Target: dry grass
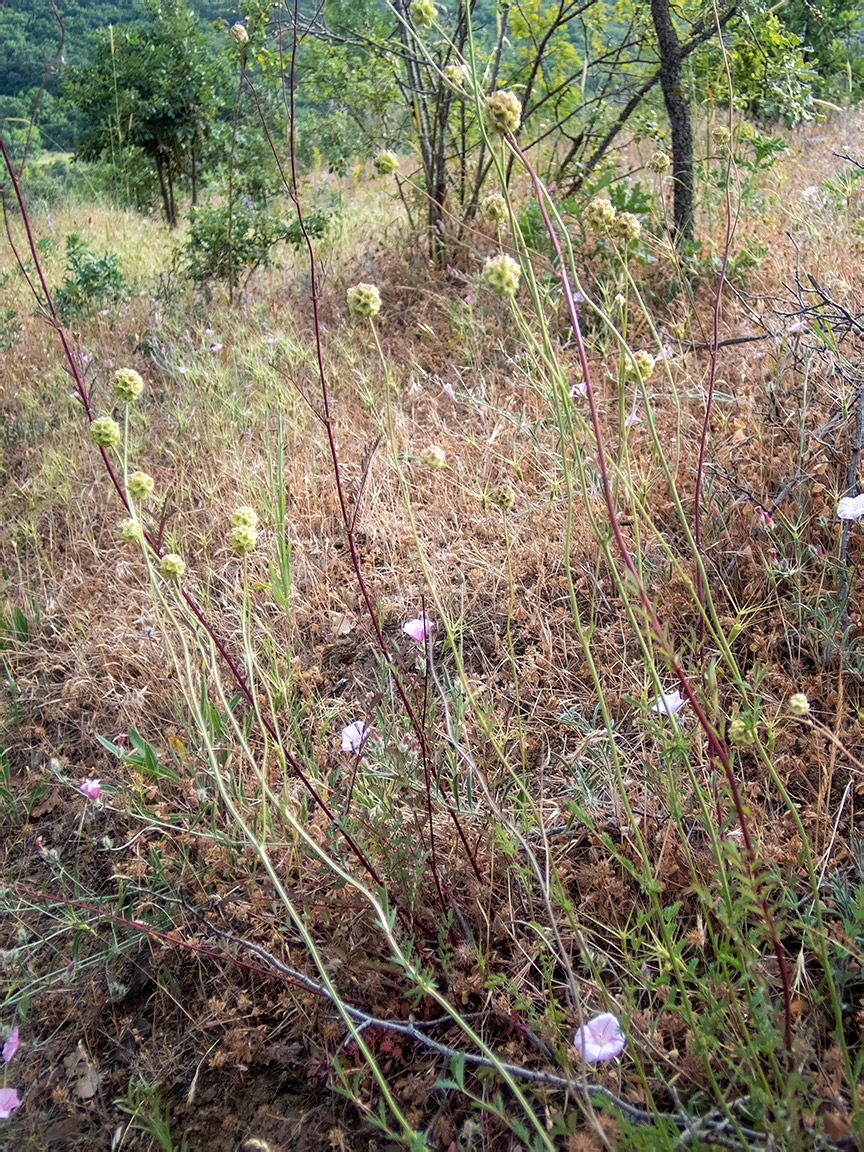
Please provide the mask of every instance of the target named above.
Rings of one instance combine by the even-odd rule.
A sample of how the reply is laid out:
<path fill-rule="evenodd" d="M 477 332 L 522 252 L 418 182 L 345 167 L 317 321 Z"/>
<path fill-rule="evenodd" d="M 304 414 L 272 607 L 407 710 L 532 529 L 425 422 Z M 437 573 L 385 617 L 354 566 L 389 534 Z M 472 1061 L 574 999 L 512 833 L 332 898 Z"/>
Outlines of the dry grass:
<path fill-rule="evenodd" d="M 355 1059 L 326 1003 L 182 946 L 219 947 L 199 922 L 161 899 L 167 894 L 197 908 L 218 899 L 211 921 L 305 969 L 309 963 L 251 849 L 239 849 L 229 821 L 205 795 L 206 768 L 139 550 L 117 542 L 119 512 L 44 323 L 25 317 L 22 342 L 4 368 L 1 551 L 7 619 L 17 606 L 31 627 L 4 652 L 9 671 L 4 743 L 10 774 L 4 832 L 7 879 L 108 910 L 118 877 L 142 888 L 124 914 L 180 934 L 144 947 L 141 935 L 93 914 L 83 944 L 60 912 L 55 957 L 33 947 L 32 977 L 69 958 L 87 977 L 32 992 L 32 1048 L 22 1065 L 29 1103 L 15 1116 L 23 1148 L 57 1126 L 50 1148 L 85 1148 L 120 1123 L 111 1101 L 139 1076 L 164 1085 L 192 1147 L 228 1148 L 253 1135 L 276 1147 L 305 1147 L 292 1124 L 343 1147 L 386 1147 L 353 1114 L 320 1102 L 331 1058 Z M 403 652 L 409 680 L 416 656 L 400 625 L 436 601 L 453 621 L 472 703 L 461 735 L 518 824 L 551 830 L 548 854 L 580 997 L 589 1014 L 629 988 L 628 1036 L 651 1070 L 608 1066 L 597 1079 L 636 1104 L 673 1109 L 679 1097 L 711 1100 L 708 1067 L 682 1009 L 670 997 L 669 956 L 661 939 L 633 928 L 652 906 L 633 878 L 640 864 L 615 786 L 596 688 L 574 626 L 568 566 L 612 721 L 629 801 L 687 962 L 707 959 L 716 941 L 701 893 L 718 869 L 691 790 L 672 819 L 666 789 L 681 747 L 660 737 L 643 704 L 655 695 L 643 653 L 589 523 L 588 509 L 602 510 L 599 487 L 574 513 L 567 556 L 567 501 L 542 362 L 525 351 L 506 307 L 492 304 L 454 269 L 436 273 L 377 186 L 346 186 L 343 232 L 327 251 L 321 317 L 336 441 L 348 492 L 357 491 L 367 450 L 384 430 L 384 368 L 344 305 L 344 284 L 374 278 L 386 299 L 380 335 L 392 385 L 393 437 L 373 453 L 356 532 L 361 566 L 388 641 Z M 171 542 L 189 561 L 189 584 L 231 653 L 243 652 L 243 588 L 249 589 L 255 644 L 268 645 L 267 683 L 284 691 L 276 711 L 321 781 L 343 788 L 339 728 L 361 715 L 393 725 L 388 746 L 361 819 L 371 854 L 427 925 L 440 915 L 428 876 L 412 876 L 412 855 L 427 833 L 407 799 L 399 834 L 375 823 L 376 787 L 392 801 L 417 769 L 389 693 L 348 554 L 323 429 L 302 397 L 317 398 L 303 261 L 258 273 L 231 306 L 157 283 L 168 264 L 167 235 L 153 222 L 100 209 L 54 215 L 53 235 L 76 231 L 120 254 L 125 273 L 143 288 L 114 314 L 80 324 L 98 412 L 111 410 L 107 381 L 116 366 L 136 366 L 148 382 L 131 422 L 130 461 L 155 477 Z M 844 638 L 824 604 L 842 583 L 835 498 L 845 491 L 862 361 L 860 339 L 849 342 L 843 372 L 790 327 L 796 275 L 812 274 L 837 302 L 856 312 L 861 289 L 860 190 L 841 211 L 830 196 L 801 196 L 844 166 L 832 153 L 864 154 L 862 118 L 851 114 L 797 135 L 770 175 L 760 216 L 743 206 L 734 248 L 763 243 L 768 252 L 742 288 L 726 295 L 719 337 L 766 336 L 720 349 L 704 497 L 704 553 L 719 614 L 742 671 L 757 692 L 774 771 L 786 787 L 823 871 L 850 870 L 862 769 L 815 730 L 790 721 L 783 706 L 793 692 L 806 692 L 817 717 L 860 759 L 863 615 L 853 594 Z M 562 1038 L 575 1024 L 566 971 L 538 946 L 550 918 L 529 871 L 486 816 L 470 820 L 471 866 L 451 821 L 436 813 L 442 874 L 474 941 L 450 954 L 418 941 L 418 952 L 461 1011 L 486 1011 L 489 1037 L 507 1060 L 577 1067 Z M 619 512 L 659 615 L 676 641 L 691 645 L 699 617 L 686 581 L 694 571 L 645 422 L 619 436 L 618 352 L 599 334 L 591 344 L 610 455 L 627 463 Z M 268 848 L 346 998 L 391 1015 L 431 1014 L 376 942 L 368 910 L 278 828 Z M 636 272 L 671 355 L 649 384 L 657 431 L 683 502 L 691 507 L 706 384 L 712 277 L 663 305 L 674 271 L 665 265 Z M 474 1114 L 432 1090 L 442 1063 L 384 1035 L 369 1035 L 407 1116 L 441 1149 L 466 1136 Z M 812 1124 L 830 1136 L 849 1124 L 849 1086 L 806 967 L 793 990 Z M 743 749 L 739 769 L 763 858 L 792 893 L 806 899 L 799 835 L 764 763 Z M 267 513 L 280 416 L 285 454 L 285 538 L 291 545 L 291 611 L 276 604 L 268 568 L 279 527 Z M 96 739 L 139 731 L 179 777 L 154 779 L 109 755 Z M 262 544 L 244 565 L 227 546 L 227 514 L 239 503 L 262 510 Z M 104 1079 L 93 1098 L 46 1071 L 80 1041 Z M 49 906 L 10 898 L 4 948 L 49 930 Z M 707 1017 L 714 994 L 733 1033 L 756 1008 L 741 992 L 704 987 L 693 1002 Z M 860 947 L 837 922 L 835 937 L 848 960 L 849 1043 L 860 1020 Z M 95 811 L 60 782 L 99 775 L 111 801 Z M 300 812 L 302 790 L 270 755 L 270 785 Z M 491 1119 L 476 1147 L 517 1147 Z M 784 942 L 792 958 L 817 963 L 791 923 Z M 690 727 L 689 752 L 695 772 L 711 772 L 706 750 Z M 555 1146 L 601 1147 L 589 1124 Z M 357 1058 L 356 1100 L 374 1097 L 374 1084 Z M 428 469 L 421 454 L 433 444 L 446 453 L 447 469 Z M 721 683 L 719 714 L 735 715 L 739 696 Z M 861 533 L 852 529 L 847 557 L 854 589 Z M 328 844 L 327 820 L 309 809 L 311 835 Z M 505 488 L 516 496 L 506 519 L 491 498 Z M 56 283 L 63 267 L 60 244 L 45 263 Z M 770 957 L 759 961 L 767 990 L 778 988 Z M 577 379 L 575 354 L 558 349 L 568 380 Z M 474 238 L 475 271 L 493 240 Z M 649 343 L 648 325 L 636 318 L 633 344 Z M 515 770 L 530 799 L 507 792 Z M 732 1046 L 712 1068 L 723 1077 Z M 16 969 L 13 1004 L 26 986 Z M 441 657 L 456 680 L 454 653 Z"/>

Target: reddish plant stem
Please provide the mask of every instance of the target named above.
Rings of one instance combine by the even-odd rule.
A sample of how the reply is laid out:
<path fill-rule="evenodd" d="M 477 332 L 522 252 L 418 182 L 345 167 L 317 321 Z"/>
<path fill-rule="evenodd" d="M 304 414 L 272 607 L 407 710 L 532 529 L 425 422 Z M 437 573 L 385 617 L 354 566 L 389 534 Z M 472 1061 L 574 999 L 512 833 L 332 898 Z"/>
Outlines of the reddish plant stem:
<path fill-rule="evenodd" d="M 282 745 L 275 728 L 255 706 L 254 696 L 244 676 L 207 619 L 194 597 L 181 584 L 180 593 L 192 613 L 210 637 L 236 683 L 269 735 L 281 749 L 289 766 L 330 821 L 337 827 L 358 862 L 375 883 L 386 892 L 404 926 L 410 930 L 420 930 L 428 937 L 428 933 L 395 897 L 363 850 L 351 834 L 340 822 L 293 754 Z M 45 306 L 34 291 L 37 302 L 50 312 L 50 323 L 60 337 L 66 359 L 76 384 L 76 390 L 90 424 L 93 419 L 89 396 L 62 323 L 56 311 L 39 259 L 28 215 L 17 178 L 4 143 L 0 137 L 0 151 L 15 192 L 33 261 L 45 299 Z M 110 479 L 126 511 L 131 513 L 124 487 L 117 475 L 106 449 L 99 448 Z M 162 558 L 161 531 L 155 539 L 147 529 L 143 529 L 144 536 L 157 558 Z M 10 243 L 19 267 L 23 266 L 10 235 Z M 3 206 L 7 236 L 10 232 L 4 197 Z"/>
<path fill-rule="evenodd" d="M 597 448 L 597 460 L 605 502 L 615 543 L 629 577 L 632 581 L 654 639 L 663 652 L 707 739 L 710 754 L 721 767 L 733 800 L 754 892 L 778 966 L 783 993 L 784 1011 L 784 1040 L 790 1072 L 794 1067 L 792 1024 L 792 993 L 787 960 L 768 900 L 763 865 L 752 839 L 742 796 L 726 746 L 706 714 L 659 620 L 625 541 L 614 502 L 597 403 L 592 384 L 587 353 L 561 247 L 545 203 L 545 190 L 538 176 L 511 135 L 506 141 L 522 162 L 533 184 L 538 205 L 557 257 L 557 274 L 561 284 L 586 386 L 591 424 Z"/>
<path fill-rule="evenodd" d="M 375 605 L 363 575 L 354 534 L 357 511 L 351 512 L 346 497 L 335 436 L 327 376 L 324 364 L 319 311 L 319 286 L 315 251 L 306 226 L 300 201 L 296 162 L 294 101 L 299 18 L 299 0 L 295 0 L 291 49 L 287 87 L 280 5 L 278 32 L 283 95 L 289 119 L 289 146 L 290 180 L 273 142 L 255 87 L 244 69 L 244 77 L 254 99 L 257 111 L 284 188 L 296 211 L 308 258 L 315 351 L 322 409 L 311 408 L 324 427 L 334 476 L 334 484 L 355 578 L 374 631 L 376 643 L 389 667 L 393 668 L 393 657 L 386 642 Z M 393 675 L 396 690 L 419 744 L 425 784 L 432 870 L 442 909 L 447 910 L 448 902 L 441 883 L 433 818 L 432 773 L 428 734 L 399 676 Z M 453 822 L 478 881 L 483 880 L 476 863 L 476 853 L 471 847 L 455 809 L 445 800 L 444 805 Z"/>
<path fill-rule="evenodd" d="M 701 543 L 701 514 L 704 468 L 710 422 L 712 413 L 717 367 L 717 356 L 720 339 L 719 331 L 721 306 L 733 231 L 732 207 L 729 184 L 729 167 L 728 165 L 725 186 L 726 218 L 726 229 L 719 283 L 715 295 L 713 309 L 709 378 L 704 419 L 700 439 L 696 476 L 694 502 L 694 520 L 693 537 L 698 555 L 702 558 Z M 697 568 L 696 588 L 698 603 L 703 610 L 699 619 L 699 638 L 701 643 L 704 636 L 705 589 L 703 585 L 702 568 L 700 564 Z"/>

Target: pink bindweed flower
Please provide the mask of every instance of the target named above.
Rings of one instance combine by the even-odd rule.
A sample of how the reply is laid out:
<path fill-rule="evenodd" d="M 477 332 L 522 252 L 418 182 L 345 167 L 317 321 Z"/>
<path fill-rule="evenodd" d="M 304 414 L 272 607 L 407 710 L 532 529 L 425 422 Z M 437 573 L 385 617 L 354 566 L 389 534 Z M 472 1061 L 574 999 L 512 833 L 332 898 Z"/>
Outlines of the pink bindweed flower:
<path fill-rule="evenodd" d="M 687 701 L 679 690 L 675 690 L 673 693 L 665 694 L 661 694 L 651 706 L 651 711 L 661 714 L 672 716 L 682 709 Z"/>
<path fill-rule="evenodd" d="M 608 1061 L 620 1055 L 626 1045 L 626 1039 L 621 1031 L 620 1024 L 616 1016 L 610 1013 L 603 1013 L 593 1018 L 577 1030 L 574 1037 L 574 1045 L 580 1052 L 584 1060 L 590 1063 Z"/>
<path fill-rule="evenodd" d="M 347 752 L 359 752 L 364 741 L 368 727 L 363 721 L 356 721 L 343 729 L 341 735 L 341 750 Z"/>
<path fill-rule="evenodd" d="M 864 493 L 855 497 L 844 497 L 839 500 L 836 513 L 838 518 L 842 520 L 850 520 L 864 518 Z"/>
<path fill-rule="evenodd" d="M 101 780 L 98 778 L 90 778 L 82 781 L 80 786 L 80 790 L 88 799 L 97 800 L 101 790 Z"/>
<path fill-rule="evenodd" d="M 2 1049 L 2 1055 L 4 1062 L 8 1063 L 14 1056 L 20 1047 L 19 1030 L 17 1024 L 10 1032 Z"/>
<path fill-rule="evenodd" d="M 578 397 L 586 397 L 588 392 L 587 384 L 583 379 L 573 384 L 569 391 L 569 397 L 574 400 Z"/>
<path fill-rule="evenodd" d="M 220 352 L 224 346 L 220 343 L 215 343 L 210 346 L 211 352 L 216 353 Z"/>
<path fill-rule="evenodd" d="M 634 408 L 632 412 L 625 418 L 624 424 L 625 428 L 630 428 L 641 423 L 641 418 L 638 414 L 637 410 Z"/>
<path fill-rule="evenodd" d="M 427 637 L 432 631 L 434 627 L 434 622 L 430 621 L 424 616 L 407 621 L 402 626 L 402 631 L 412 639 L 419 643 L 424 643 Z"/>
<path fill-rule="evenodd" d="M 20 1106 L 21 1102 L 18 1097 L 16 1089 L 5 1087 L 0 1090 L 0 1120 L 5 1120 L 9 1118 L 13 1110 Z"/>

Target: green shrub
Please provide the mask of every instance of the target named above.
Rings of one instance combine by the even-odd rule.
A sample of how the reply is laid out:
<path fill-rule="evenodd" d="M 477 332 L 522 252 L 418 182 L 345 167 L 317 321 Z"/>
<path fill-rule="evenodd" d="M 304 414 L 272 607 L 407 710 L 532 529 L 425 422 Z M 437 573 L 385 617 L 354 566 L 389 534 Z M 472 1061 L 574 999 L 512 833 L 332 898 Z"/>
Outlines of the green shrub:
<path fill-rule="evenodd" d="M 116 254 L 108 253 L 98 255 L 88 248 L 82 237 L 71 232 L 66 238 L 66 275 L 62 285 L 54 294 L 54 302 L 61 319 L 66 321 L 92 315 L 114 304 L 121 298 L 131 293 L 131 286 L 125 279 Z"/>
<path fill-rule="evenodd" d="M 269 264 L 273 248 L 282 241 L 297 250 L 303 242 L 303 235 L 297 218 L 289 222 L 265 209 L 257 209 L 247 197 L 236 203 L 230 214 L 228 204 L 212 205 L 193 211 L 189 230 L 175 257 L 193 281 L 201 285 L 213 280 L 226 282 L 235 288 L 243 277 L 247 278 L 256 268 Z M 304 216 L 304 223 L 311 239 L 319 239 L 326 235 L 334 218 L 334 213 L 313 209 Z"/>

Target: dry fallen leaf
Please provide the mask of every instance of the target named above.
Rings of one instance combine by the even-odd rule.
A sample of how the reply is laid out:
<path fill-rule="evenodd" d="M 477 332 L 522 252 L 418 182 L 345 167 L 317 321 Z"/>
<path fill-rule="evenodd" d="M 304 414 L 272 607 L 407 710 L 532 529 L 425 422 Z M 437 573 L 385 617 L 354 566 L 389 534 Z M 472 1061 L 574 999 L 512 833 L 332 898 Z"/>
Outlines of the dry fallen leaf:
<path fill-rule="evenodd" d="M 63 1062 L 65 1070 L 70 1077 L 77 1077 L 73 1090 L 78 1098 L 82 1100 L 90 1100 L 96 1093 L 99 1086 L 99 1078 L 80 1041 L 77 1049 L 66 1057 Z"/>

